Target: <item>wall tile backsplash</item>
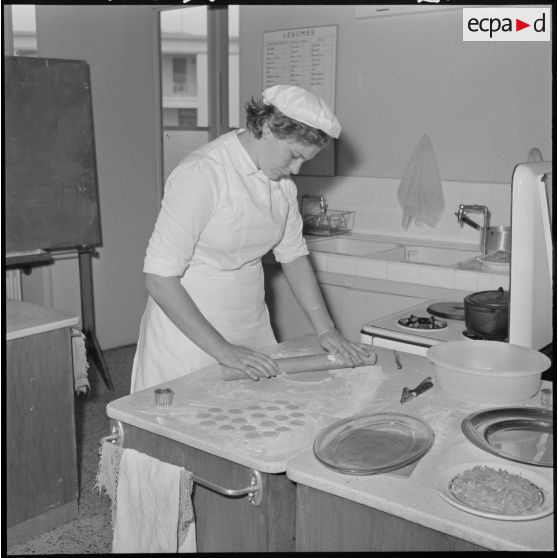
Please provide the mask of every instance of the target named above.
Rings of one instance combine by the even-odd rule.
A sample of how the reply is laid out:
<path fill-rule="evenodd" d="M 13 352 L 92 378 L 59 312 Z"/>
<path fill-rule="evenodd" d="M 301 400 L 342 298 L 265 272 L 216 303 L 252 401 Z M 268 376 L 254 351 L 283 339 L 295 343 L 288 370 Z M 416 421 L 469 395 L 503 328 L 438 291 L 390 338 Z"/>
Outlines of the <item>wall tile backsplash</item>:
<path fill-rule="evenodd" d="M 467 225 L 460 227 L 454 214 L 460 203 L 486 205 L 491 213 L 490 225 L 509 225 L 511 210 L 511 184 L 472 183 L 455 181 L 442 181 L 445 206 L 440 222 L 435 227 L 411 225 L 408 230 L 404 229 L 401 223 L 403 212 L 396 195 L 401 179 L 362 177 L 313 177 L 299 176 L 294 179 L 299 189 L 299 195 L 306 193 L 317 193 L 325 195 L 329 208 L 356 212 L 353 230 L 354 233 L 388 235 L 415 239 L 465 243 L 474 246 L 480 245 L 480 232 Z M 482 214 L 470 214 L 472 219 L 482 225 Z"/>

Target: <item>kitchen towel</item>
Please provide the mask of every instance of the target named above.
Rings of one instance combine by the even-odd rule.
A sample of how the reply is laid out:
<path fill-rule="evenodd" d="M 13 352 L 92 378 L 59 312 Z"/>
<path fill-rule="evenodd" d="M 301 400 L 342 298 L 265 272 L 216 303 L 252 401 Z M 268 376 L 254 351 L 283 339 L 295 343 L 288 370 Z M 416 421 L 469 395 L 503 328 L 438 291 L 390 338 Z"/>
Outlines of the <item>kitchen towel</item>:
<path fill-rule="evenodd" d="M 414 220 L 416 225 L 420 226 L 424 223 L 432 227 L 436 226 L 441 218 L 444 207 L 444 198 L 437 164 L 431 140 L 427 134 L 423 134 L 406 169 L 398 190 L 398 199 L 403 211 L 402 226 L 407 230 Z"/>
<path fill-rule="evenodd" d="M 191 497 L 193 482 L 191 473 L 180 467 L 166 463 L 131 449 L 124 449 L 109 442 L 103 442 L 100 452 L 101 456 L 97 476 L 96 489 L 104 490 L 111 500 L 111 509 L 113 525 L 112 553 L 157 553 L 196 552 L 195 525 Z"/>
<path fill-rule="evenodd" d="M 89 367 L 86 355 L 85 335 L 78 329 L 72 328 L 71 332 L 72 350 L 74 381 L 74 389 L 77 394 L 87 393 L 90 388 L 87 371 Z"/>

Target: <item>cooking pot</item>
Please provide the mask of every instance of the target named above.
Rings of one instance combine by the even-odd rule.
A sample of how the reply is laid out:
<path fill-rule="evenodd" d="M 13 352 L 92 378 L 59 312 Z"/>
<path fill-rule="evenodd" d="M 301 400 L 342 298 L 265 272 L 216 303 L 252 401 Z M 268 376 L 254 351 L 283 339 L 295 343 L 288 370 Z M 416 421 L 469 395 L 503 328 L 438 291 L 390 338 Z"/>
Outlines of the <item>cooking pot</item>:
<path fill-rule="evenodd" d="M 508 336 L 509 292 L 500 287 L 498 290 L 482 291 L 468 295 L 464 298 L 464 311 L 465 325 L 468 332 L 483 339 L 494 340 L 506 339 Z"/>
<path fill-rule="evenodd" d="M 486 249 L 487 254 L 491 254 L 499 251 L 509 253 L 511 252 L 511 227 L 507 226 L 492 226 L 487 228 Z"/>

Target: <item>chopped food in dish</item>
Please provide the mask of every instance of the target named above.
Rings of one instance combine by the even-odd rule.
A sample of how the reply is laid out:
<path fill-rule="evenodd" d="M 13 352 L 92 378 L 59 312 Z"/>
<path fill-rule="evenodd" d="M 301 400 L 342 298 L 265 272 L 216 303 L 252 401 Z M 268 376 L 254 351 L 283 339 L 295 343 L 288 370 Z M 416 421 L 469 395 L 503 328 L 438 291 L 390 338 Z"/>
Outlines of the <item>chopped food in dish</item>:
<path fill-rule="evenodd" d="M 487 466 L 478 465 L 464 471 L 451 480 L 449 487 L 450 492 L 460 501 L 464 504 L 483 511 L 497 512 L 502 514 L 519 515 L 535 511 L 542 505 L 544 498 L 542 491 L 533 483 L 519 475 L 510 473 L 502 468 L 495 469 Z"/>

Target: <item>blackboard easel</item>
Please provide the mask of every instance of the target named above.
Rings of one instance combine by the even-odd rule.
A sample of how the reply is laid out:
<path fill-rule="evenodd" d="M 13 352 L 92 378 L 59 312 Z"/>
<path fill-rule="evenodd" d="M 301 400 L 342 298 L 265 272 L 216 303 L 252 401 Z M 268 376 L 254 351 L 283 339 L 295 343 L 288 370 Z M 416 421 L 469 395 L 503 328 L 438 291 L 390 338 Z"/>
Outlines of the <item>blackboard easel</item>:
<path fill-rule="evenodd" d="M 92 272 L 92 257 L 95 253 L 95 248 L 83 246 L 78 249 L 80 288 L 81 302 L 82 324 L 82 330 L 86 338 L 86 352 L 91 355 L 96 366 L 105 384 L 109 390 L 114 391 L 113 383 L 101 349 L 96 336 L 94 306 Z"/>
<path fill-rule="evenodd" d="M 52 252 L 77 250 L 79 265 L 82 325 L 86 340 L 86 347 L 107 387 L 112 391 L 114 387 L 96 336 L 93 291 L 92 256 L 96 253 L 95 248 L 102 245 L 89 69 L 85 61 L 7 56 L 4 60 L 5 107 L 4 113 L 5 161 L 5 210 L 6 266 L 29 271 L 32 266 L 53 263 Z"/>

